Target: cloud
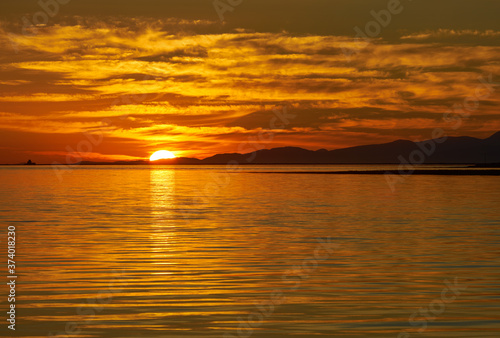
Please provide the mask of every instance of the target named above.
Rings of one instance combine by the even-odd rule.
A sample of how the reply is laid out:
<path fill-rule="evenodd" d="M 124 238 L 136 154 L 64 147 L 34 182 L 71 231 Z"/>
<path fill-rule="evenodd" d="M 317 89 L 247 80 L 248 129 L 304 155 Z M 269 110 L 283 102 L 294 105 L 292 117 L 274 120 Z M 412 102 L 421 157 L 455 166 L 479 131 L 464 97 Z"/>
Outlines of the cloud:
<path fill-rule="evenodd" d="M 492 42 L 499 34 L 492 30 L 441 30 L 406 34 L 396 41 L 375 39 L 346 59 L 341 46 L 355 44 L 355 38 L 343 35 L 295 34 L 284 31 L 260 32 L 249 29 L 227 29 L 209 20 L 135 18 L 121 19 L 111 17 L 106 20 L 77 18 L 37 28 L 37 34 L 25 36 L 2 26 L 0 72 L 0 129 L 26 133 L 79 135 L 83 132 L 103 129 L 110 139 L 126 139 L 141 146 L 142 152 L 159 144 L 167 144 L 186 155 L 236 150 L 234 146 L 269 126 L 273 107 L 288 104 L 296 115 L 287 130 L 277 131 L 275 140 L 267 146 L 288 144 L 329 148 L 388 140 L 390 134 L 403 138 L 418 135 L 440 123 L 439 116 L 451 106 L 473 93 L 478 84 L 478 75 L 490 72 L 496 74 L 500 71 L 500 47 Z M 481 116 L 493 115 L 499 104 L 499 97 L 494 95 L 481 103 Z M 471 122 L 481 132 L 496 125 L 484 117 Z M 136 156 L 117 144 L 107 154 Z M 473 37 L 491 42 L 472 46 L 468 39 Z M 19 47 L 19 55 L 8 50 L 11 41 Z M 188 143 L 197 144 L 194 150 Z"/>
<path fill-rule="evenodd" d="M 428 30 L 421 32 L 412 33 L 407 35 L 401 36 L 401 40 L 412 40 L 421 42 L 424 41 L 428 42 L 431 41 L 436 42 L 438 41 L 451 43 L 468 44 L 472 43 L 476 45 L 493 44 L 498 46 L 498 39 L 500 36 L 500 31 L 490 30 L 481 30 L 465 29 L 461 30 L 447 29 L 440 29 L 436 30 Z"/>

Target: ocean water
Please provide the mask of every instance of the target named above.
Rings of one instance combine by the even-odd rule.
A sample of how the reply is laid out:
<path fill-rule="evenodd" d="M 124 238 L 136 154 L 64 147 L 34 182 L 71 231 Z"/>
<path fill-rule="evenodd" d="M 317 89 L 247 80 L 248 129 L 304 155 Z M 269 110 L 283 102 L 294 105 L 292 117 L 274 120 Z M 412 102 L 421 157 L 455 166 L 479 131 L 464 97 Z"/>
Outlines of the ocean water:
<path fill-rule="evenodd" d="M 0 331 L 4 337 L 285 337 L 500 337 L 500 177 L 409 176 L 392 191 L 381 175 L 324 175 L 265 173 L 271 171 L 346 170 L 353 166 L 248 166 L 236 171 L 220 166 L 171 167 L 167 166 L 89 166 L 57 171 L 48 166 L 24 167 L 0 166 L 0 251 L 5 256 L 1 277 L 7 282 L 7 226 L 16 227 L 16 332 L 9 330 L 6 319 L 8 286 L 3 281 L 0 287 L 0 312 L 4 313 Z"/>

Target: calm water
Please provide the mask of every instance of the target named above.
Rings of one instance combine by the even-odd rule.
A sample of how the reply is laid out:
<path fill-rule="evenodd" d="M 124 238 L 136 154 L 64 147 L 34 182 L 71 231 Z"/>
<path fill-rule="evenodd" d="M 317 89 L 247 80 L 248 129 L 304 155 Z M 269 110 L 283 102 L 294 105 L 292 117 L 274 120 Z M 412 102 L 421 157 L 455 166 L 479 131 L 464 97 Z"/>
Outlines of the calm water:
<path fill-rule="evenodd" d="M 6 330 L 7 288 L 2 281 L 0 304 L 4 319 L 0 329 L 3 336 L 45 337 L 51 334 L 62 337 L 441 337 L 500 337 L 500 177 L 411 176 L 392 193 L 383 176 L 283 174 L 250 173 L 245 171 L 329 170 L 333 167 L 245 167 L 243 172 L 227 173 L 224 166 L 196 167 L 108 167 L 78 167 L 62 174 L 61 182 L 51 167 L 0 167 L 0 186 L 1 252 L 6 256 L 7 225 L 15 225 L 17 229 L 17 331 Z M 2 277 L 6 275 L 5 256 Z M 319 240 L 332 242 L 321 246 Z"/>

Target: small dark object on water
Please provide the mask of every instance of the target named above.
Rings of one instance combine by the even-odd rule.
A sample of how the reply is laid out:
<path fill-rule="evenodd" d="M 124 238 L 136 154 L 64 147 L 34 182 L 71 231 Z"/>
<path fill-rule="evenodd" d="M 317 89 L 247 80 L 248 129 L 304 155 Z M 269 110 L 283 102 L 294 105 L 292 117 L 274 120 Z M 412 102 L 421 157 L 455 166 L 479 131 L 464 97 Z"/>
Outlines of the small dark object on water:
<path fill-rule="evenodd" d="M 30 158 L 27 163 L 24 165 L 36 165 L 36 163 L 32 162 Z"/>

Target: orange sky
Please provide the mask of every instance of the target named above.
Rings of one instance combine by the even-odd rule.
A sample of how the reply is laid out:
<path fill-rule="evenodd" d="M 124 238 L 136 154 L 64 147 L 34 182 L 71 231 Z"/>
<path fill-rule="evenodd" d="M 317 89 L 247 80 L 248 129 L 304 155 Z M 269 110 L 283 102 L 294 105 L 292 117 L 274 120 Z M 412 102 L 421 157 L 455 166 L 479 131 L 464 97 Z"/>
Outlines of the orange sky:
<path fill-rule="evenodd" d="M 260 142 L 259 147 L 299 146 L 311 149 L 332 149 L 363 144 L 380 143 L 401 138 L 419 140 L 430 138 L 432 128 L 443 127 L 450 135 L 489 136 L 500 129 L 498 90 L 484 99 L 459 129 L 452 130 L 442 115 L 455 104 L 474 94 L 479 84 L 478 77 L 492 75 L 497 83 L 500 66 L 500 32 L 497 21 L 489 20 L 488 13 L 499 8 L 481 8 L 485 16 L 464 24 L 455 12 L 456 24 L 444 14 L 441 24 L 431 15 L 428 22 L 416 24 L 424 8 L 406 6 L 403 13 L 382 33 L 364 45 L 356 43 L 354 25 L 362 26 L 371 19 L 369 9 L 382 10 L 387 2 L 367 2 L 360 15 L 342 1 L 328 9 L 346 12 L 347 19 L 338 19 L 326 32 L 319 23 L 329 24 L 320 5 L 321 1 L 312 1 L 306 17 L 296 16 L 304 10 L 293 0 L 287 8 L 289 17 L 269 19 L 269 13 L 261 12 L 269 27 L 260 22 L 255 7 L 242 5 L 227 13 L 228 22 L 221 22 L 211 4 L 204 2 L 205 10 L 162 4 L 163 15 L 155 16 L 153 7 L 139 10 L 146 12 L 137 14 L 132 1 L 122 1 L 123 13 L 101 14 L 93 1 L 75 1 L 63 7 L 46 25 L 23 27 L 22 17 L 31 18 L 40 8 L 35 3 L 21 7 L 3 4 L 0 45 L 0 163 L 19 163 L 31 159 L 39 163 L 66 162 L 68 153 L 90 160 L 145 159 L 156 150 L 167 149 L 179 156 L 202 157 L 224 152 L 237 152 L 243 144 L 256 141 L 260 131 L 269 128 L 274 116 L 273 109 L 287 106 L 290 120 L 285 129 L 274 129 L 272 142 Z"/>

